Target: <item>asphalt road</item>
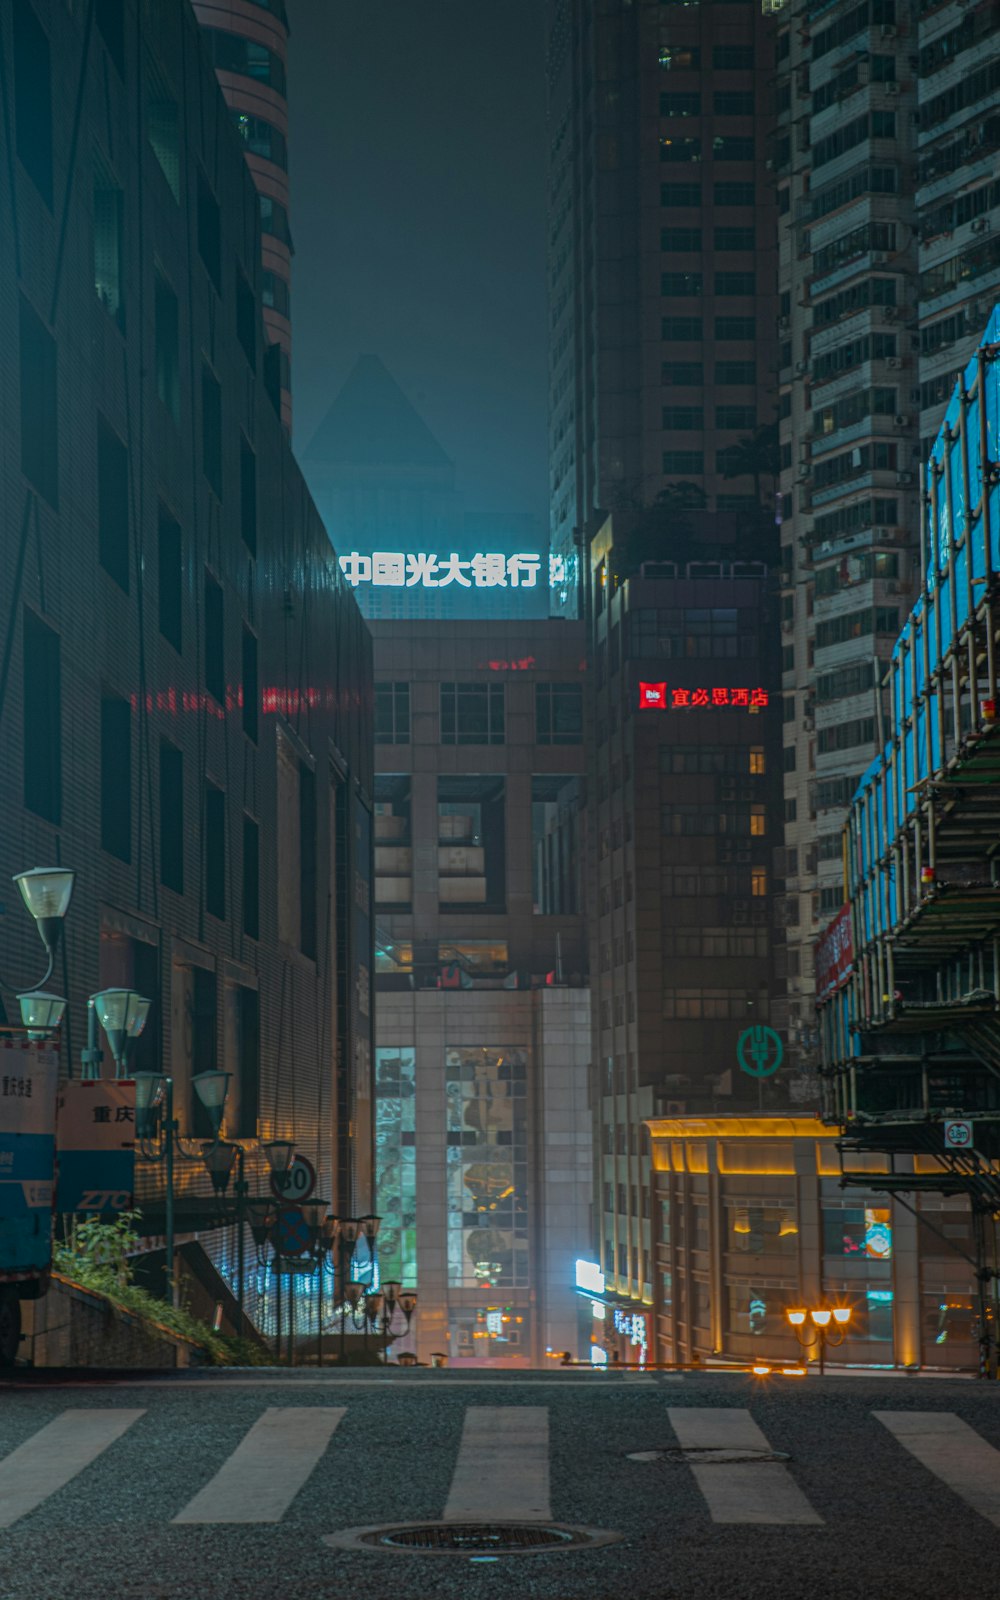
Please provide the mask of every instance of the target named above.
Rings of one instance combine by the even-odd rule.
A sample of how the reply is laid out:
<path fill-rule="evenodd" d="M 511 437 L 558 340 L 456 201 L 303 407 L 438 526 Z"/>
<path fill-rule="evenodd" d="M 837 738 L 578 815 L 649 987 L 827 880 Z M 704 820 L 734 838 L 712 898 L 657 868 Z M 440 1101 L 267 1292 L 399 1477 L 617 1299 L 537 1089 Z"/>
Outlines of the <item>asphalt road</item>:
<path fill-rule="evenodd" d="M 11 1600 L 253 1600 L 361 1596 L 376 1600 L 523 1600 L 688 1600 L 947 1600 L 960 1593 L 1000 1594 L 1000 1388 L 969 1382 L 893 1377 L 754 1378 L 737 1375 L 639 1376 L 568 1371 L 524 1376 L 449 1372 L 327 1374 L 219 1373 L 77 1381 L 28 1375 L 0 1388 L 0 1597 Z M 441 1520 L 547 1526 L 549 1521 L 618 1534 L 611 1544 L 494 1558 L 342 1548 L 335 1539 L 353 1527 Z M 665 1454 L 682 1448 L 750 1451 L 749 1461 Z"/>

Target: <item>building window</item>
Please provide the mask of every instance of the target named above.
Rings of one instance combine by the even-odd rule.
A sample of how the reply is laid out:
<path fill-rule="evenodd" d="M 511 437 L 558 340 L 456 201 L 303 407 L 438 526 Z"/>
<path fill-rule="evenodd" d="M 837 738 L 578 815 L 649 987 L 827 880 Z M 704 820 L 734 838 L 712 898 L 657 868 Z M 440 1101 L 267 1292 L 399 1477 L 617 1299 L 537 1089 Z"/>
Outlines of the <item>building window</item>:
<path fill-rule="evenodd" d="M 701 273 L 675 272 L 666 272 L 661 275 L 661 294 L 666 297 L 695 297 L 700 295 L 702 291 L 702 277 Z"/>
<path fill-rule="evenodd" d="M 701 161 L 701 140 L 697 137 L 680 138 L 670 137 L 660 137 L 660 158 L 662 162 L 679 163 L 694 163 Z"/>
<path fill-rule="evenodd" d="M 50 211 L 53 203 L 53 160 L 50 45 L 29 0 L 22 0 L 12 9 L 15 140 L 17 156 Z"/>
<path fill-rule="evenodd" d="M 241 535 L 244 543 L 251 555 L 256 556 L 257 550 L 257 473 L 256 456 L 247 439 L 241 433 L 240 446 L 240 493 Z"/>
<path fill-rule="evenodd" d="M 199 171 L 197 177 L 197 236 L 199 253 L 214 287 L 221 295 L 221 222 L 219 205 L 203 174 Z"/>
<path fill-rule="evenodd" d="M 754 63 L 754 51 L 752 43 L 743 45 L 717 45 L 713 48 L 712 63 L 714 70 L 752 70 Z"/>
<path fill-rule="evenodd" d="M 61 825 L 61 668 L 59 635 L 32 611 L 25 609 L 23 613 L 23 795 L 25 808 L 57 826 Z"/>
<path fill-rule="evenodd" d="M 204 28 L 202 32 L 216 70 L 252 78 L 258 83 L 268 86 L 282 97 L 286 92 L 286 75 L 284 63 L 279 56 L 260 43 L 221 29 Z"/>
<path fill-rule="evenodd" d="M 179 309 L 177 295 L 158 268 L 155 273 L 154 299 L 155 347 L 156 382 L 158 397 L 176 424 L 179 420 Z"/>
<path fill-rule="evenodd" d="M 442 683 L 440 692 L 441 742 L 445 744 L 503 744 L 505 740 L 505 701 L 503 684 Z"/>
<path fill-rule="evenodd" d="M 381 910 L 409 910 L 412 898 L 412 862 L 410 782 L 407 776 L 378 774 L 375 779 L 374 803 L 375 883 L 376 907 Z"/>
<path fill-rule="evenodd" d="M 243 820 L 242 892 L 243 918 L 243 931 L 245 935 L 256 940 L 259 936 L 259 824 L 245 813 Z"/>
<path fill-rule="evenodd" d="M 702 431 L 704 426 L 704 415 L 701 407 L 687 406 L 667 406 L 662 409 L 662 426 L 664 430 L 675 431 Z"/>
<path fill-rule="evenodd" d="M 160 821 L 160 881 L 167 887 L 180 894 L 184 891 L 184 807 L 183 752 L 168 742 L 161 739 L 159 779 Z"/>
<path fill-rule="evenodd" d="M 713 109 L 716 115 L 752 116 L 754 112 L 754 95 L 752 90 L 736 91 L 715 92 L 713 99 Z"/>
<path fill-rule="evenodd" d="M 182 536 L 180 526 L 161 502 L 158 511 L 158 619 L 160 632 L 173 646 L 179 654 L 182 649 L 182 625 L 183 565 Z"/>
<path fill-rule="evenodd" d="M 751 894 L 755 897 L 765 897 L 768 891 L 766 868 L 762 867 L 753 867 L 751 873 Z"/>
<path fill-rule="evenodd" d="M 503 778 L 483 775 L 438 778 L 438 838 L 439 906 L 442 911 L 459 911 L 464 914 L 503 913 L 506 904 L 505 885 L 506 838 L 505 833 L 505 787 Z"/>
<path fill-rule="evenodd" d="M 752 430 L 756 425 L 756 408 L 752 405 L 724 405 L 716 407 L 715 420 L 717 429 L 730 430 Z"/>
<path fill-rule="evenodd" d="M 410 740 L 410 685 L 406 682 L 381 682 L 375 684 L 375 744 L 408 744 Z"/>
<path fill-rule="evenodd" d="M 257 990 L 237 985 L 231 992 L 235 1015 L 235 1106 L 227 1106 L 227 1128 L 231 1135 L 243 1139 L 255 1139 L 258 1133 L 260 1090 L 260 1035 L 259 996 Z"/>
<path fill-rule="evenodd" d="M 375 1058 L 375 1169 L 376 1203 L 382 1222 L 379 1235 L 379 1260 L 383 1281 L 394 1279 L 407 1287 L 415 1287 L 417 1280 L 416 1189 L 416 1051 L 410 1046 L 377 1047 Z"/>
<path fill-rule="evenodd" d="M 668 182 L 661 185 L 661 204 L 665 207 L 686 207 L 699 208 L 701 204 L 701 186 L 699 182 Z"/>
<path fill-rule="evenodd" d="M 527 1052 L 516 1046 L 485 1045 L 476 1047 L 449 1047 L 445 1049 L 446 1135 L 448 1146 L 448 1197 L 447 1242 L 449 1287 L 483 1290 L 529 1286 L 530 1278 L 529 1239 L 527 1100 Z"/>
<path fill-rule="evenodd" d="M 125 320 L 122 249 L 123 233 L 123 194 L 99 153 L 95 150 L 93 162 L 93 242 L 95 291 L 101 303 L 120 329 L 124 330 Z"/>
<path fill-rule="evenodd" d="M 99 559 L 103 568 L 127 595 L 130 583 L 128 489 L 128 454 L 125 446 L 103 418 L 98 417 L 98 533 Z"/>
<path fill-rule="evenodd" d="M 663 452 L 662 459 L 662 469 L 665 474 L 703 475 L 704 471 L 704 453 L 700 451 L 690 451 L 677 450 Z"/>
<path fill-rule="evenodd" d="M 147 58 L 146 69 L 146 134 L 149 142 L 175 202 L 180 200 L 180 163 L 178 106 L 156 64 Z"/>
<path fill-rule="evenodd" d="M 120 76 L 124 78 L 125 68 L 125 50 L 123 0 L 95 0 L 95 20 L 105 43 L 108 53 Z"/>
<path fill-rule="evenodd" d="M 753 340 L 756 336 L 756 321 L 754 317 L 720 317 L 715 319 L 715 335 L 717 340 Z"/>
<path fill-rule="evenodd" d="M 727 227 L 716 227 L 714 231 L 714 246 L 717 251 L 739 251 L 752 252 L 755 248 L 755 230 L 752 226 L 746 227 L 725 226 Z"/>
<path fill-rule="evenodd" d="M 263 271 L 261 279 L 261 299 L 264 306 L 285 317 L 290 316 L 290 293 L 287 281 L 274 271 Z"/>
<path fill-rule="evenodd" d="M 245 275 L 237 264 L 235 271 L 235 316 L 237 337 L 251 370 L 256 371 L 256 349 L 257 305 L 253 291 Z"/>
<path fill-rule="evenodd" d="M 753 775 L 764 775 L 766 771 L 766 759 L 764 747 L 757 747 L 751 746 L 748 753 L 748 770 Z"/>
<path fill-rule="evenodd" d="M 291 247 L 292 239 L 287 209 L 283 204 L 267 194 L 259 194 L 261 229 L 262 234 L 269 234 L 277 238 L 283 243 Z"/>
<path fill-rule="evenodd" d="M 284 133 L 265 120 L 234 109 L 231 114 L 237 132 L 249 152 L 278 166 L 283 170 L 287 170 L 288 163 L 287 142 Z"/>
<path fill-rule="evenodd" d="M 715 277 L 715 292 L 717 296 L 736 296 L 753 295 L 755 291 L 755 272 L 716 272 Z"/>
<path fill-rule="evenodd" d="M 715 365 L 715 380 L 717 384 L 724 385 L 755 386 L 757 377 L 755 361 L 718 361 Z"/>
<path fill-rule="evenodd" d="M 224 596 L 222 588 L 211 573 L 206 570 L 204 577 L 204 670 L 206 687 L 221 707 L 225 705 L 226 690 L 224 634 Z"/>
<path fill-rule="evenodd" d="M 755 203 L 755 190 L 752 182 L 740 182 L 724 181 L 715 183 L 713 187 L 713 198 L 716 206 L 743 206 L 752 207 Z"/>
<path fill-rule="evenodd" d="M 700 387 L 704 380 L 704 368 L 702 362 L 663 362 L 661 368 L 661 383 L 665 386 Z"/>
<path fill-rule="evenodd" d="M 665 253 L 688 253 L 701 251 L 702 245 L 702 229 L 695 227 L 672 227 L 661 229 L 660 248 Z"/>
<path fill-rule="evenodd" d="M 299 831 L 300 851 L 299 871 L 300 885 L 300 914 L 299 947 L 305 957 L 315 961 L 317 953 L 317 798 L 315 771 L 303 762 L 300 766 L 299 801 L 300 809 L 300 827 Z"/>
<path fill-rule="evenodd" d="M 536 743 L 552 745 L 575 745 L 583 742 L 583 693 L 581 684 L 540 684 L 536 685 Z"/>
<path fill-rule="evenodd" d="M 205 831 L 204 840 L 205 862 L 205 911 L 223 921 L 226 914 L 225 891 L 226 884 L 225 863 L 226 834 L 225 821 L 225 794 L 223 790 L 209 781 L 205 786 Z"/>
<path fill-rule="evenodd" d="M 691 317 L 663 317 L 661 325 L 661 335 L 664 341 L 679 342 L 701 342 L 703 338 L 703 324 L 701 318 Z"/>
<path fill-rule="evenodd" d="M 126 863 L 131 862 L 132 778 L 131 722 L 131 704 L 118 696 L 104 695 L 101 702 L 100 747 L 100 828 L 102 849 Z"/>
<path fill-rule="evenodd" d="M 200 1072 L 216 1070 L 218 1064 L 217 1033 L 217 983 L 215 971 L 195 967 L 190 970 L 190 1065 L 192 1077 Z M 207 1139 L 212 1137 L 212 1129 L 208 1114 L 195 1091 L 190 1088 L 187 1121 L 192 1137 Z"/>
<path fill-rule="evenodd" d="M 258 637 L 244 624 L 242 632 L 242 677 L 241 682 L 242 724 L 244 733 L 256 744 L 258 737 L 258 720 L 259 694 L 258 671 Z"/>
<path fill-rule="evenodd" d="M 719 161 L 752 161 L 754 157 L 754 140 L 752 136 L 716 135 L 713 140 L 713 157 Z"/>
<path fill-rule="evenodd" d="M 219 384 L 207 363 L 202 362 L 202 450 L 203 468 L 205 475 L 218 498 L 222 499 L 222 392 Z"/>
<path fill-rule="evenodd" d="M 25 476 L 54 509 L 58 508 L 57 390 L 57 358 L 55 341 L 22 294 L 19 321 L 21 468 Z"/>

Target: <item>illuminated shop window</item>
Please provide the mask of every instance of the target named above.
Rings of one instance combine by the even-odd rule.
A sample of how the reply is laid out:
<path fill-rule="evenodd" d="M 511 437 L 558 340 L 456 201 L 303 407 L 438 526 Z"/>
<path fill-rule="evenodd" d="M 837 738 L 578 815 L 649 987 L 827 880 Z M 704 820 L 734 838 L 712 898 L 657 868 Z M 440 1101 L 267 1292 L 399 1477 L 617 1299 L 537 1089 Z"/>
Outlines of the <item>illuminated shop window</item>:
<path fill-rule="evenodd" d="M 888 1263 L 892 1256 L 892 1234 L 891 1211 L 888 1207 L 873 1205 L 861 1207 L 824 1207 L 823 1219 L 824 1237 L 824 1253 L 828 1256 L 848 1257 Z"/>
<path fill-rule="evenodd" d="M 378 1250 L 381 1281 L 399 1280 L 407 1287 L 417 1287 L 416 1198 L 416 1142 L 415 1119 L 416 1097 L 416 1061 L 413 1047 L 394 1046 L 375 1049 L 375 1157 L 376 1209 L 382 1219 L 378 1241 Z"/>
<path fill-rule="evenodd" d="M 457 1288 L 527 1287 L 529 1281 L 527 1169 L 527 1051 L 514 1046 L 447 1047 L 446 1051 L 447 1179 L 447 1239 L 449 1287 Z"/>

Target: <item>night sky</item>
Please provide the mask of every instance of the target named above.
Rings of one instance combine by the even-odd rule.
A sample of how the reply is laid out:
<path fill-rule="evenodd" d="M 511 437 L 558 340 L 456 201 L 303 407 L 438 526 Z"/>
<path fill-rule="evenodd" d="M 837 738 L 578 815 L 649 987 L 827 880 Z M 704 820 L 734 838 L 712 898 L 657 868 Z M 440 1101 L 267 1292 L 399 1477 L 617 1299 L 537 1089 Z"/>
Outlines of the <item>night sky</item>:
<path fill-rule="evenodd" d="M 290 0 L 291 39 L 289 64 L 291 217 L 296 250 L 293 283 L 293 385 L 296 447 L 301 454 L 359 353 L 380 355 L 456 464 L 458 488 L 468 510 L 533 512 L 546 519 L 547 320 L 545 271 L 546 171 L 544 5 L 534 0 Z"/>

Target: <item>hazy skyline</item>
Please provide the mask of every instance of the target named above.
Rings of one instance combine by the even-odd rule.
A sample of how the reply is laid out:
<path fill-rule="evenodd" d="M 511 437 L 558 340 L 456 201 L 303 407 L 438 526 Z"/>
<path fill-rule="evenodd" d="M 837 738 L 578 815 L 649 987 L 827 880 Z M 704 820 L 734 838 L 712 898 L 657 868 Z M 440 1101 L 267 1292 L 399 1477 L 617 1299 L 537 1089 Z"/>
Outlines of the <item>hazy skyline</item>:
<path fill-rule="evenodd" d="M 295 250 L 292 298 L 295 445 L 301 455 L 359 354 L 379 354 L 456 464 L 459 494 L 471 510 L 547 513 L 546 139 L 544 69 L 544 8 L 535 0 L 509 0 L 500 8 L 471 0 L 431 0 L 420 8 L 395 0 L 369 5 L 292 0 L 289 68 L 291 213 Z"/>

